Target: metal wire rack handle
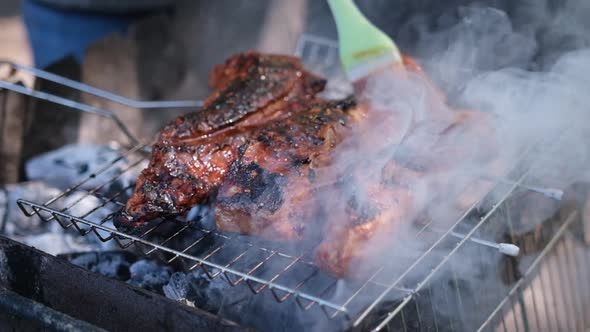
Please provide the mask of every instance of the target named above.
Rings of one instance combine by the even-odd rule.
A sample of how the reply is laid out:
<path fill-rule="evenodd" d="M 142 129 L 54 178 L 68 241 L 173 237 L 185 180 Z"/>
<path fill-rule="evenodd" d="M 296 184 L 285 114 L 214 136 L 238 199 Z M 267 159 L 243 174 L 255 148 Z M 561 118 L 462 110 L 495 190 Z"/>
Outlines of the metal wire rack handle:
<path fill-rule="evenodd" d="M 31 74 L 36 78 L 40 78 L 55 83 L 126 106 L 141 109 L 185 108 L 198 108 L 202 106 L 202 101 L 194 100 L 158 101 L 140 101 L 127 98 L 99 89 L 83 83 L 77 82 L 55 74 L 39 69 L 7 61 L 0 61 L 0 66 L 9 66 L 11 75 L 17 71 L 27 72 Z M 41 91 L 5 80 L 0 79 L 0 88 L 13 91 L 61 105 L 84 112 L 95 114 L 111 119 L 129 140 L 132 144 L 136 145 L 141 142 L 137 139 L 115 113 L 86 104 Z"/>

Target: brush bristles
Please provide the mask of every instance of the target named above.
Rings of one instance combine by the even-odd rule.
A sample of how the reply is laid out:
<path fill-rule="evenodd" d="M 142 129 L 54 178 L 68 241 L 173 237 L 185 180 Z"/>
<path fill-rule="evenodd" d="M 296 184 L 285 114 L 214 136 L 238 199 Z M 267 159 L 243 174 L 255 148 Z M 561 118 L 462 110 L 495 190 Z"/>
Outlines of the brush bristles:
<path fill-rule="evenodd" d="M 355 82 L 368 76 L 378 71 L 390 66 L 402 64 L 402 60 L 400 55 L 396 53 L 387 53 L 368 59 L 361 59 L 365 62 L 347 68 L 346 73 L 347 76 L 350 81 Z"/>

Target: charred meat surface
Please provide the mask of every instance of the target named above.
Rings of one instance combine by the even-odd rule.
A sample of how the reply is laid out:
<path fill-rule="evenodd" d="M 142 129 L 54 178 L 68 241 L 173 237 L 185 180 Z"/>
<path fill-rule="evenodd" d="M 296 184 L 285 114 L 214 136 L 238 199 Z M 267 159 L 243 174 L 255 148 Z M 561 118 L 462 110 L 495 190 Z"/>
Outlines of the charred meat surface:
<path fill-rule="evenodd" d="M 424 209 L 424 188 L 431 192 L 444 192 L 451 180 L 447 174 L 455 161 L 473 159 L 483 163 L 490 153 L 481 153 L 481 141 L 474 139 L 472 148 L 457 148 L 451 143 L 494 134 L 487 130 L 485 116 L 471 112 L 452 112 L 445 105 L 444 95 L 429 82 L 425 84 L 430 96 L 427 109 L 432 111 L 412 120 L 411 129 L 396 152 L 397 157 L 390 152 L 393 139 L 382 134 L 402 132 L 397 112 L 372 106 L 370 100 L 349 98 L 336 101 L 322 101 L 315 96 L 326 86 L 324 80 L 304 70 L 301 63 L 294 57 L 248 53 L 235 56 L 213 70 L 210 77 L 210 84 L 214 90 L 200 111 L 182 116 L 164 128 L 153 148 L 149 166 L 140 175 L 133 194 L 115 221 L 117 227 L 133 230 L 152 220 L 180 215 L 199 204 L 211 204 L 218 230 L 259 236 L 272 240 L 306 240 L 315 246 L 315 260 L 320 267 L 338 277 L 347 277 L 354 274 L 351 268 L 389 245 L 399 225 L 411 223 Z M 428 80 L 418 65 L 406 56 L 404 74 L 415 74 L 419 79 Z"/>
<path fill-rule="evenodd" d="M 199 138 L 237 124 L 244 126 L 254 126 L 261 125 L 270 120 L 291 114 L 302 108 L 320 92 L 324 89 L 326 81 L 304 70 L 303 66 L 297 58 L 286 56 L 267 55 L 256 53 L 248 53 L 230 58 L 224 65 L 218 65 L 212 72 L 209 80 L 211 86 L 216 90 L 205 101 L 201 110 L 177 118 L 174 123 L 166 127 L 161 133 L 161 138 L 177 140 Z"/>
<path fill-rule="evenodd" d="M 315 95 L 325 87 L 326 81 L 306 71 L 298 59 L 288 56 L 266 55 L 252 52 L 230 58 L 224 65 L 216 67 L 210 78 L 211 84 L 216 90 L 206 101 L 200 111 L 182 116 L 164 128 L 153 148 L 149 165 L 139 177 L 135 189 L 124 210 L 115 220 L 117 227 L 135 228 L 153 219 L 181 214 L 210 197 L 215 192 L 239 154 L 239 148 L 250 140 L 251 129 L 271 121 L 290 116 L 306 108 L 315 99 Z"/>
<path fill-rule="evenodd" d="M 366 260 L 381 251 L 385 250 L 390 243 L 382 240 L 395 234 L 395 230 L 401 223 L 411 221 L 409 213 L 413 212 L 412 205 L 412 196 L 410 191 L 402 188 L 392 188 L 375 184 L 367 188 L 368 194 L 362 202 L 348 200 L 340 202 L 339 208 L 332 212 L 325 226 L 323 242 L 317 247 L 315 260 L 317 264 L 337 277 L 356 276 L 360 275 L 360 271 L 351 272 L 351 268 L 355 262 L 357 267 L 361 267 L 362 260 Z M 380 240 L 375 240 L 379 236 Z"/>
<path fill-rule="evenodd" d="M 352 99 L 335 102 L 321 102 L 311 105 L 308 109 L 281 121 L 274 122 L 253 132 L 252 139 L 243 146 L 244 154 L 234 162 L 213 204 L 218 229 L 258 235 L 273 239 L 307 239 L 314 236 L 313 231 L 318 234 L 320 228 L 317 224 L 320 207 L 313 194 L 317 187 L 315 169 L 330 164 L 330 151 L 344 139 L 351 126 L 352 113 L 361 112 Z"/>

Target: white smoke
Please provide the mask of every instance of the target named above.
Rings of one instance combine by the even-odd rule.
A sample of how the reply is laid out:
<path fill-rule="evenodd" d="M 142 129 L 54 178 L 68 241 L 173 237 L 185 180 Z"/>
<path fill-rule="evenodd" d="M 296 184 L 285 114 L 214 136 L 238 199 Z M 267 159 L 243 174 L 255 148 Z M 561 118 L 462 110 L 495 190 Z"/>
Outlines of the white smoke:
<path fill-rule="evenodd" d="M 426 208 L 434 229 L 446 230 L 460 215 L 460 207 L 465 208 L 477 198 L 476 190 L 469 186 L 483 175 L 502 177 L 515 164 L 525 162 L 531 169 L 530 184 L 565 189 L 571 182 L 590 179 L 590 150 L 586 143 L 590 137 L 590 50 L 588 41 L 590 2 L 581 0 L 563 2 L 557 9 L 542 1 L 528 2 L 515 6 L 513 14 L 520 18 L 514 26 L 506 13 L 497 9 L 475 6 L 461 8 L 458 12 L 459 22 L 446 30 L 430 33 L 420 15 L 409 23 L 418 31 L 416 45 L 417 59 L 441 89 L 448 93 L 450 107 L 432 101 L 435 94 L 422 79 L 400 79 L 393 74 L 382 76 L 368 85 L 364 95 L 378 104 L 377 110 L 385 114 L 376 122 L 360 128 L 349 140 L 361 140 L 355 144 L 345 144 L 337 151 L 335 163 L 340 171 L 348 172 L 352 169 L 373 175 L 369 182 L 354 181 L 339 200 L 371 200 L 365 196 L 376 174 L 380 174 L 394 155 L 403 164 L 423 162 L 435 170 L 427 171 L 418 178 L 405 179 L 404 185 L 413 195 L 412 211 L 405 215 L 406 223 L 397 225 L 394 233 L 379 234 L 369 242 L 371 246 L 389 247 L 388 254 L 366 256 L 360 265 L 354 265 L 354 271 L 386 265 L 391 277 L 401 274 L 407 266 L 401 264 L 419 256 L 433 243 L 432 238 L 416 236 L 419 227 L 410 227 L 407 223 L 419 216 Z M 472 246 L 457 253 L 453 267 L 467 288 L 477 293 L 480 286 L 498 279 L 501 254 Z M 438 246 L 427 260 L 405 279 L 405 287 L 413 288 L 453 248 Z M 454 114 L 463 109 L 476 110 L 485 120 L 467 124 L 461 129 L 440 139 L 438 135 L 448 124 L 450 114 Z M 442 287 L 435 293 L 433 301 L 444 315 L 457 315 L 456 310 L 440 302 L 457 289 Z M 506 291 L 506 286 L 496 283 L 481 294 L 482 300 L 488 295 L 493 298 Z M 544 215 L 535 215 L 536 223 L 550 217 L 555 209 L 543 209 Z M 477 233 L 494 242 L 499 227 L 491 227 L 489 234 Z M 469 202 L 465 204 L 456 204 L 464 191 Z M 536 147 L 528 158 L 523 161 L 523 151 Z M 346 286 L 341 286 L 337 295 L 344 297 Z M 440 274 L 442 278 L 449 269 L 447 265 Z M 350 152 L 350 146 L 362 147 Z M 349 288 L 356 289 L 352 281 Z"/>
<path fill-rule="evenodd" d="M 401 78 L 395 73 L 384 74 L 367 86 L 365 97 L 371 100 L 377 115 L 369 122 L 359 126 L 335 150 L 335 158 L 325 180 L 318 176 L 318 204 L 324 207 L 328 216 L 347 220 L 346 204 L 351 201 L 358 207 L 375 203 L 372 196 L 381 196 L 380 204 L 398 193 L 375 190 L 375 184 L 392 180 L 412 194 L 411 205 L 396 222 L 392 230 L 378 233 L 357 249 L 366 254 L 350 266 L 350 272 L 364 274 L 360 280 L 350 279 L 339 280 L 332 293 L 323 293 L 323 289 L 304 286 L 301 290 L 338 304 L 346 303 L 353 318 L 377 297 L 384 287 L 399 279 L 397 286 L 382 302 L 400 301 L 407 294 L 404 289 L 423 288 L 415 295 L 423 315 L 438 312 L 440 326 L 447 326 L 450 318 L 467 330 L 474 330 L 488 312 L 473 309 L 494 307 L 510 285 L 500 278 L 504 268 L 501 253 L 467 241 L 426 285 L 420 283 L 453 250 L 459 239 L 441 241 L 408 275 L 401 276 L 457 219 L 465 209 L 490 189 L 492 182 L 479 180 L 482 175 L 504 176 L 509 168 L 522 160 L 522 151 L 544 142 L 526 161 L 533 168 L 530 184 L 563 188 L 573 181 L 590 178 L 590 152 L 585 143 L 590 135 L 588 116 L 590 101 L 590 33 L 590 2 L 583 0 L 556 1 L 550 0 L 506 1 L 507 11 L 476 5 L 452 9 L 449 1 L 430 1 L 451 10 L 435 18 L 437 28 L 432 31 L 432 17 L 415 10 L 427 1 L 406 1 L 416 5 L 406 25 L 400 28 L 400 36 L 412 36 L 411 53 L 448 98 L 448 103 L 437 102 L 437 92 L 419 74 Z M 334 329 L 334 325 L 318 312 L 290 311 L 291 306 L 278 312 L 298 316 L 302 325 L 318 331 Z M 525 230 L 554 213 L 554 206 L 545 200 L 549 208 L 536 206 L 544 201 L 536 198 L 528 200 L 533 206 L 521 206 L 518 210 L 535 212 L 521 217 L 527 224 L 518 226 Z M 505 214 L 486 223 L 473 235 L 488 241 L 499 241 L 506 228 Z M 473 110 L 477 115 L 450 131 L 445 130 L 463 110 Z M 465 235 L 479 219 L 466 220 L 456 231 Z M 369 0 L 367 7 L 376 13 L 381 5 L 392 2 Z M 412 327 L 417 319 L 412 304 L 405 322 Z M 398 161 L 397 167 L 415 167 L 418 174 L 389 165 L 393 157 Z M 367 287 L 357 293 L 366 276 L 375 276 Z M 322 190 L 344 177 L 337 190 Z M 290 321 L 282 325 L 285 329 L 298 330 Z M 422 225 L 429 223 L 430 231 L 421 232 Z M 270 323 L 263 321 L 257 325 L 267 329 Z M 391 14 L 401 21 L 402 11 Z M 368 320 L 374 322 L 384 317 L 371 316 Z M 458 304 L 462 291 L 464 296 L 462 307 Z M 485 205 L 483 211 L 487 211 L 493 206 Z M 475 296 L 478 303 L 468 302 Z M 356 299 L 347 302 L 353 293 Z M 289 280 L 294 285 L 301 280 Z M 288 276 L 277 281 L 281 284 Z"/>

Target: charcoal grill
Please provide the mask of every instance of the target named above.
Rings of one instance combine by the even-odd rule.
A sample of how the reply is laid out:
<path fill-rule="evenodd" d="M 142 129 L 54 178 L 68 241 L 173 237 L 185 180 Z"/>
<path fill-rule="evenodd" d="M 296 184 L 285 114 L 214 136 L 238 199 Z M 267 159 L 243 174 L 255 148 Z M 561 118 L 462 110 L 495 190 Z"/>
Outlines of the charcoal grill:
<path fill-rule="evenodd" d="M 0 82 L 0 88 L 59 104 L 77 110 L 112 119 L 128 141 L 120 143 L 120 156 L 97 169 L 88 177 L 46 202 L 36 202 L 20 199 L 18 205 L 26 216 L 35 216 L 47 222 L 57 222 L 65 229 L 74 229 L 82 236 L 96 236 L 102 241 L 115 241 L 122 248 L 131 248 L 186 270 L 201 269 L 211 279 L 222 278 L 232 286 L 245 285 L 253 294 L 270 293 L 277 303 L 292 302 L 301 309 L 296 315 L 307 315 L 327 321 L 326 326 L 353 330 L 430 331 L 550 331 L 557 330 L 582 331 L 590 326 L 590 290 L 586 285 L 590 275 L 590 256 L 583 242 L 576 236 L 583 225 L 578 209 L 559 209 L 552 218 L 539 221 L 538 228 L 523 232 L 517 213 L 522 196 L 540 194 L 529 191 L 531 169 L 517 164 L 507 177 L 510 181 L 496 182 L 491 191 L 482 195 L 454 221 L 447 221 L 445 229 L 434 229 L 432 221 L 424 224 L 416 236 L 429 245 L 413 260 L 396 262 L 396 268 L 382 267 L 374 270 L 368 278 L 352 282 L 343 288 L 342 282 L 321 272 L 313 263 L 309 252 L 247 237 L 218 232 L 191 221 L 189 217 L 159 221 L 139 234 L 127 234 L 113 227 L 112 218 L 116 211 L 101 219 L 94 217 L 97 212 L 107 208 L 121 209 L 134 185 L 130 183 L 115 189 L 110 186 L 122 177 L 139 172 L 149 154 L 149 142 L 139 142 L 114 113 L 4 80 Z M 308 68 L 331 78 L 327 94 L 331 96 L 343 96 L 351 91 L 339 69 L 336 42 L 313 36 L 302 36 L 294 52 L 303 59 Z M 14 75 L 27 74 L 114 102 L 141 109 L 152 108 L 195 108 L 201 104 L 197 101 L 163 102 L 137 102 L 36 69 L 4 62 Z M 503 256 L 495 249 L 478 245 L 473 238 L 496 242 L 502 241 L 518 244 L 522 249 L 519 258 Z M 470 262 L 469 270 L 484 267 L 479 285 L 466 281 L 464 255 L 476 251 L 480 260 Z M 84 212 L 74 209 L 86 197 L 96 197 L 96 204 Z M 61 209 L 55 207 L 76 191 L 84 194 Z M 547 204 L 555 204 L 552 199 L 547 198 Z"/>

